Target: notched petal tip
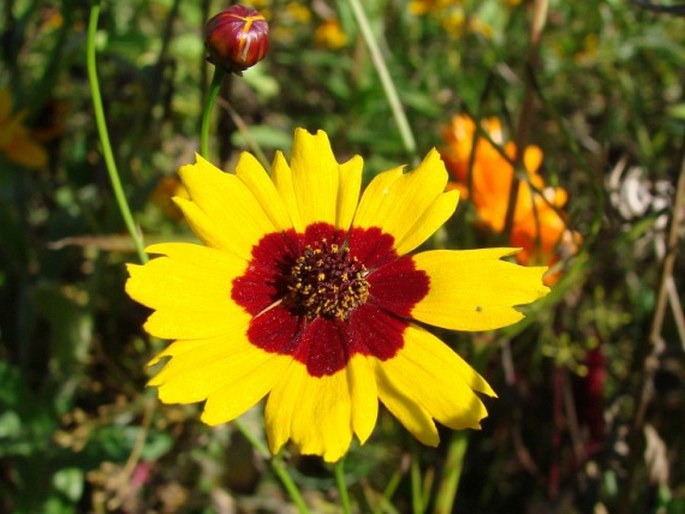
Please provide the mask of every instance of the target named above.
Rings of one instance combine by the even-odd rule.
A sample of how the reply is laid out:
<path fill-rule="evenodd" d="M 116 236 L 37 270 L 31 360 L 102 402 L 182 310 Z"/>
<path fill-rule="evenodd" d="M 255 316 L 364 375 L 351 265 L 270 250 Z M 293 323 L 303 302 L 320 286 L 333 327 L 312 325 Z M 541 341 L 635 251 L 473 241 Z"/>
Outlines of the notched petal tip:
<path fill-rule="evenodd" d="M 205 424 L 211 427 L 214 427 L 228 422 L 233 420 L 225 420 L 216 418 L 216 419 L 209 415 L 207 413 L 204 409 L 200 416 L 200 420 Z"/>
<path fill-rule="evenodd" d="M 144 265 L 133 263 L 126 263 L 125 266 L 127 271 L 129 275 L 129 277 L 136 273 L 138 269 L 142 268 L 143 266 Z M 147 248 L 145 250 L 147 253 Z"/>
<path fill-rule="evenodd" d="M 517 322 L 525 316 L 515 307 L 530 304 L 548 293 L 549 289 L 541 282 L 545 267 L 527 267 L 502 259 L 513 254 L 518 250 L 510 248 L 490 248 L 475 250 L 436 250 L 424 252 L 411 256 L 418 270 L 423 270 L 430 277 L 431 285 L 427 296 L 417 304 L 411 314 L 415 319 L 440 327 L 457 330 L 477 331 L 497 329 Z"/>

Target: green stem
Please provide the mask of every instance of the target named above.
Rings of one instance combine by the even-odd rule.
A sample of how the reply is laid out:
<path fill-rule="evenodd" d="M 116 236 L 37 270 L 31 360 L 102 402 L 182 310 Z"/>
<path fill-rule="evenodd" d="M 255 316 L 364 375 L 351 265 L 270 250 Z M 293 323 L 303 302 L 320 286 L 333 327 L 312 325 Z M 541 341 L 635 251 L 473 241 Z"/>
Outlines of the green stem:
<path fill-rule="evenodd" d="M 468 433 L 464 431 L 453 433 L 450 443 L 445 464 L 445 469 L 444 474 L 437 492 L 434 510 L 434 514 L 447 514 L 451 513 L 463 469 L 464 458 L 468 445 Z"/>
<path fill-rule="evenodd" d="M 291 499 L 295 504 L 300 514 L 310 514 L 310 512 L 296 485 L 290 476 L 283 462 L 280 457 L 276 456 L 270 460 L 271 467 L 274 472 L 281 481 Z"/>
<path fill-rule="evenodd" d="M 410 474 L 412 505 L 412 514 L 423 514 L 425 509 L 424 504 L 424 498 L 422 485 L 420 464 L 418 451 L 416 447 L 416 443 L 412 442 L 411 445 L 411 453 Z"/>
<path fill-rule="evenodd" d="M 236 427 L 251 445 L 255 448 L 262 458 L 267 460 L 271 459 L 271 454 L 266 445 L 250 431 L 246 425 L 239 419 L 235 419 L 233 422 Z"/>
<path fill-rule="evenodd" d="M 398 94 L 381 52 L 374 37 L 367 17 L 359 1 L 360 0 L 348 0 L 348 1 L 369 51 L 372 61 L 381 81 L 384 91 L 400 133 L 404 147 L 407 152 L 413 160 L 417 160 L 417 145 Z"/>
<path fill-rule="evenodd" d="M 338 488 L 339 493 L 341 502 L 342 510 L 344 514 L 351 514 L 351 509 L 349 496 L 344 476 L 344 458 L 342 458 L 334 465 L 336 483 Z"/>
<path fill-rule="evenodd" d="M 114 157 L 109 137 L 100 90 L 96 66 L 95 38 L 100 12 L 100 5 L 99 1 L 94 1 L 91 7 L 89 18 L 87 42 L 87 68 L 97 129 L 101 144 L 106 166 L 117 204 L 126 227 L 134 244 L 136 251 L 141 262 L 147 262 L 147 256 L 144 251 L 143 239 L 134 222 L 122 185 Z"/>
<path fill-rule="evenodd" d="M 269 461 L 272 469 L 283 485 L 300 514 L 311 514 L 304 500 L 292 478 L 288 472 L 281 458 L 277 456 L 272 456 L 267 446 L 248 429 L 240 419 L 233 420 L 233 422 L 240 432 L 265 460 Z"/>
<path fill-rule="evenodd" d="M 209 139 L 209 128 L 212 108 L 214 105 L 218 96 L 221 84 L 226 72 L 217 66 L 215 69 L 209 92 L 206 97 L 203 112 L 201 127 L 200 150 L 201 155 L 207 160 L 209 157 L 208 141 Z"/>

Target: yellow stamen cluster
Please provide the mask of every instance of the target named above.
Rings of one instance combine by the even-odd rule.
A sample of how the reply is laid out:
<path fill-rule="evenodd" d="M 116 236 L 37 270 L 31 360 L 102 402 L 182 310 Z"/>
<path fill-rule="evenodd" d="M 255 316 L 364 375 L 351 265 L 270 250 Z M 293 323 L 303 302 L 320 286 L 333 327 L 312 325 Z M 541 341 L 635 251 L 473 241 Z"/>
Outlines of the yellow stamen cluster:
<path fill-rule="evenodd" d="M 355 257 L 349 255 L 349 248 L 330 243 L 324 238 L 318 248 L 307 245 L 302 255 L 297 259 L 290 272 L 289 295 L 286 300 L 292 307 L 299 309 L 310 319 L 320 317 L 346 319 L 355 308 L 366 302 L 369 294 L 369 285 L 366 279 L 367 271 L 364 265 Z"/>

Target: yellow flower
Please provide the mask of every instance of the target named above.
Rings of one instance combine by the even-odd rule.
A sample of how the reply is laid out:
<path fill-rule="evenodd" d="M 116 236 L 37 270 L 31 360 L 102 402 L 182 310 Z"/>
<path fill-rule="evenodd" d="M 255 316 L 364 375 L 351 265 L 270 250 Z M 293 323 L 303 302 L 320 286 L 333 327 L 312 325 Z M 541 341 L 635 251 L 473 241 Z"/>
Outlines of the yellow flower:
<path fill-rule="evenodd" d="M 438 250 L 408 254 L 422 244 L 453 214 L 459 198 L 456 191 L 444 192 L 448 176 L 438 153 L 432 149 L 418 167 L 406 174 L 400 166 L 377 175 L 360 196 L 363 160 L 357 155 L 341 165 L 336 161 L 326 134 L 296 129 L 290 163 L 278 151 L 269 175 L 250 153 L 242 153 L 234 173 L 224 173 L 199 156 L 195 164 L 183 166 L 179 171 L 191 200 L 175 200 L 203 245 L 168 243 L 149 246 L 148 253 L 163 255 L 143 265 L 129 265 L 128 295 L 153 310 L 144 327 L 153 336 L 175 340 L 150 363 L 166 362 L 149 384 L 158 387 L 162 402 L 183 403 L 205 401 L 202 420 L 211 426 L 234 420 L 266 396 L 265 421 L 270 450 L 275 454 L 290 439 L 301 453 L 320 455 L 331 463 L 345 454 L 354 435 L 364 444 L 375 427 L 379 401 L 421 442 L 435 446 L 439 441 L 435 420 L 451 429 L 478 428 L 487 412 L 477 393 L 496 395 L 484 379 L 422 324 L 467 331 L 488 330 L 515 323 L 524 315 L 514 307 L 531 302 L 549 292 L 540 279 L 546 268 L 520 266 L 500 259 L 516 252 L 509 248 L 458 251 Z"/>
<path fill-rule="evenodd" d="M 297 2 L 293 1 L 288 3 L 285 8 L 285 11 L 290 18 L 295 22 L 305 25 L 310 23 L 311 21 L 312 14 L 310 10 L 307 6 Z"/>
<path fill-rule="evenodd" d="M 410 13 L 417 16 L 428 14 L 442 14 L 443 11 L 452 7 L 461 7 L 462 3 L 461 0 L 410 0 L 408 8 Z"/>
<path fill-rule="evenodd" d="M 47 163 L 47 152 L 31 135 L 29 131 L 23 124 L 24 112 L 12 113 L 12 100 L 10 92 L 7 88 L 0 88 L 0 151 L 9 160 L 27 168 L 36 169 L 44 168 Z"/>
<path fill-rule="evenodd" d="M 314 41 L 318 46 L 333 49 L 338 49 L 347 45 L 348 40 L 346 35 L 342 29 L 339 21 L 335 19 L 324 21 L 324 22 L 318 26 L 314 33 Z"/>

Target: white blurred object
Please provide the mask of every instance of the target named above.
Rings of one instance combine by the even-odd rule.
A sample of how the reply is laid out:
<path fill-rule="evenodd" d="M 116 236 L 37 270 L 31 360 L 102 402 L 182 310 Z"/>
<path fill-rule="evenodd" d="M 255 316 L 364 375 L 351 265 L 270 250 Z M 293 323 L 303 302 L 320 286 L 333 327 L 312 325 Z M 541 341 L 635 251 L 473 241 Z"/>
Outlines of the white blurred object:
<path fill-rule="evenodd" d="M 674 201 L 675 187 L 668 180 L 648 180 L 646 171 L 640 166 L 627 167 L 627 158 L 623 157 L 616 165 L 607 178 L 605 186 L 609 194 L 610 203 L 618 212 L 624 221 L 624 230 L 629 230 L 637 222 L 646 215 L 655 215 L 654 224 L 635 242 L 634 251 L 635 255 L 644 257 L 652 245 L 659 262 L 665 257 L 667 249 L 667 228 Z M 667 293 L 674 316 L 682 347 L 685 351 L 685 318 L 676 285 L 671 275 L 667 280 Z M 681 225 L 681 231 L 685 232 L 685 225 Z"/>
<path fill-rule="evenodd" d="M 668 216 L 666 210 L 672 205 L 673 187 L 669 181 L 665 180 L 652 181 L 648 179 L 646 171 L 640 166 L 626 167 L 627 158 L 623 157 L 616 165 L 607 178 L 606 187 L 609 193 L 610 202 L 625 221 L 633 221 L 647 214 L 655 214 L 660 213 L 656 219 L 653 228 L 658 231 L 664 231 L 668 222 Z"/>

